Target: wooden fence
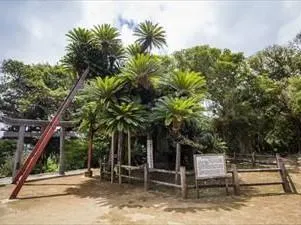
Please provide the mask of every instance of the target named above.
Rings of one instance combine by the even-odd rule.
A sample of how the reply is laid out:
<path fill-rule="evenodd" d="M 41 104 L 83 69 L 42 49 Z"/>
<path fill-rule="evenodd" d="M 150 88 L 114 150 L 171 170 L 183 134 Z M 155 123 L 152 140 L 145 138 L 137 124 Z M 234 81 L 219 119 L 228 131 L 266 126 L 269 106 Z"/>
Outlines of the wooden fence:
<path fill-rule="evenodd" d="M 241 193 L 240 187 L 245 186 L 252 186 L 275 185 L 282 185 L 283 189 L 285 193 L 297 193 L 296 189 L 292 181 L 289 176 L 284 164 L 283 159 L 277 154 L 274 160 L 271 165 L 276 165 L 276 167 L 270 168 L 261 168 L 239 169 L 237 168 L 236 164 L 231 164 L 231 168 L 227 172 L 231 175 L 232 179 L 232 183 L 228 184 L 231 187 L 233 187 L 235 196 Z M 186 168 L 184 166 L 180 167 L 180 183 L 174 182 L 168 182 L 152 178 L 151 177 L 151 173 L 178 174 L 178 171 L 159 169 L 153 168 L 149 169 L 147 164 L 139 166 L 117 165 L 117 169 L 116 173 L 118 178 L 118 183 L 121 184 L 124 177 L 130 181 L 134 180 L 143 182 L 145 191 L 146 191 L 150 188 L 151 184 L 163 185 L 164 186 L 177 188 L 181 190 L 181 194 L 183 198 L 186 198 L 187 196 L 188 189 L 192 189 L 215 187 L 223 187 L 226 185 L 218 184 L 198 184 L 198 188 L 196 188 L 196 183 L 192 184 L 187 184 L 187 176 L 194 176 L 194 171 L 186 171 Z M 259 173 L 261 172 L 271 172 L 280 173 L 281 180 L 276 182 L 245 183 L 241 183 L 239 179 L 239 173 Z M 100 162 L 100 180 L 103 179 L 103 174 L 111 174 L 111 172 L 106 170 L 106 164 Z M 131 173 L 134 171 L 140 171 L 141 176 L 136 176 Z M 253 161 L 255 166 L 259 162 L 255 160 L 257 158 L 253 155 Z M 237 156 L 236 163 L 239 159 Z M 251 162 L 253 166 L 252 160 L 247 162 Z M 228 160 L 232 160 L 229 157 Z M 123 172 L 126 171 L 126 174 Z"/>

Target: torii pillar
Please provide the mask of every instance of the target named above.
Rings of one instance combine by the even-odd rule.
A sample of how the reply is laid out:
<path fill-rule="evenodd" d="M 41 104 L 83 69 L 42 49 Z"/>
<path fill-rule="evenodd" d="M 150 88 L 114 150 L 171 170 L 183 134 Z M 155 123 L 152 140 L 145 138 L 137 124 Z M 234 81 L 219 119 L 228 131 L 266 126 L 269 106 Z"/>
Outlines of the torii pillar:
<path fill-rule="evenodd" d="M 65 132 L 65 128 L 62 126 L 60 130 L 60 148 L 59 165 L 59 175 L 65 175 L 65 159 L 64 144 Z"/>
<path fill-rule="evenodd" d="M 25 125 L 21 125 L 19 126 L 19 130 L 18 137 L 17 146 L 14 159 L 13 172 L 12 177 L 13 179 L 16 175 L 21 166 L 22 161 L 22 157 L 24 148 L 24 139 L 25 129 Z"/>

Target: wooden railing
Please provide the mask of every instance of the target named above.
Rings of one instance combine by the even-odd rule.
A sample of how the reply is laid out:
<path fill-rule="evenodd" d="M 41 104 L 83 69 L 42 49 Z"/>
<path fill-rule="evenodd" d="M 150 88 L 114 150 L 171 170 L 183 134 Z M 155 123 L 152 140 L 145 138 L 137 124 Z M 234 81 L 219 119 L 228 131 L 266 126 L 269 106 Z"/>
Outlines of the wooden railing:
<path fill-rule="evenodd" d="M 284 164 L 283 159 L 277 154 L 275 161 L 277 167 L 271 168 L 258 168 L 238 169 L 236 164 L 232 164 L 230 169 L 228 169 L 227 173 L 231 174 L 230 179 L 232 176 L 232 183 L 229 184 L 230 187 L 233 187 L 235 195 L 240 195 L 240 186 L 252 186 L 275 185 L 282 185 L 283 189 L 285 193 L 297 192 L 295 187 L 289 176 Z M 186 171 L 185 167 L 180 167 L 180 184 L 176 183 L 168 182 L 156 179 L 152 179 L 150 175 L 153 173 L 176 174 L 178 172 L 171 170 L 159 169 L 153 168 L 149 169 L 147 164 L 139 166 L 117 165 L 117 169 L 118 183 L 121 184 L 122 182 L 122 178 L 126 178 L 130 180 L 143 181 L 145 192 L 150 188 L 151 184 L 156 184 L 171 187 L 177 188 L 181 189 L 181 193 L 183 198 L 187 198 L 187 190 L 196 188 L 196 183 L 192 184 L 187 184 L 187 176 L 191 176 L 194 175 L 194 171 Z M 276 172 L 280 173 L 281 181 L 273 182 L 249 183 L 241 183 L 238 174 L 241 173 L 259 173 L 261 172 Z M 103 174 L 111 174 L 111 172 L 105 170 L 107 164 L 103 163 L 100 163 L 100 180 Z M 218 184 L 205 184 L 199 185 L 198 183 L 198 187 L 208 188 L 211 187 L 223 187 L 226 185 Z M 131 175 L 131 171 L 135 171 L 136 170 L 143 171 L 143 177 L 140 177 Z M 123 174 L 122 169 L 127 171 L 128 174 Z"/>

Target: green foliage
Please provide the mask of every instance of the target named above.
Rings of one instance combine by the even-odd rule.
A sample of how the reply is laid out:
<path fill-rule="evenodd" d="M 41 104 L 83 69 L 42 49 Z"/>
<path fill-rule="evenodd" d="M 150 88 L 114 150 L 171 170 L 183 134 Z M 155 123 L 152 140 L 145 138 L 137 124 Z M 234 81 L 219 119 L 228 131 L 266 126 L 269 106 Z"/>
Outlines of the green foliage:
<path fill-rule="evenodd" d="M 161 84 L 168 87 L 172 89 L 172 93 L 173 92 L 178 96 L 199 96 L 200 98 L 204 97 L 203 95 L 205 91 L 206 82 L 204 77 L 200 75 L 201 74 L 196 72 L 180 71 L 175 71 L 168 76 L 167 76 L 161 79 Z"/>
<path fill-rule="evenodd" d="M 49 156 L 51 157 L 48 157 L 45 165 L 43 165 L 43 171 L 46 172 L 57 172 L 58 170 L 58 164 L 57 159 L 53 156 Z"/>
<path fill-rule="evenodd" d="M 161 75 L 161 70 L 160 61 L 156 57 L 146 54 L 138 54 L 138 55 L 130 59 L 122 71 L 122 76 L 124 79 L 135 87 L 140 87 L 140 86 L 146 89 L 150 89 L 153 85 L 154 81 Z"/>
<path fill-rule="evenodd" d="M 0 178 L 1 176 L 5 177 L 12 176 L 13 161 L 13 157 L 7 155 L 2 158 L 1 159 L 2 162 L 0 166 Z"/>
<path fill-rule="evenodd" d="M 301 111 L 301 80 L 300 76 L 292 76 L 294 77 L 290 77 L 288 81 L 287 93 L 288 97 L 288 103 L 290 108 L 295 115 L 300 115 Z"/>
<path fill-rule="evenodd" d="M 16 148 L 16 141 L 14 140 L 0 140 L 0 166 L 5 163 L 7 158 L 13 158 Z"/>
<path fill-rule="evenodd" d="M 165 96 L 158 100 L 153 110 L 153 114 L 154 120 L 164 120 L 165 126 L 172 126 L 172 128 L 176 133 L 180 130 L 185 120 L 187 122 L 196 120 L 201 117 L 201 112 L 203 111 L 203 107 L 200 104 L 199 99 L 193 98 L 175 97 L 171 97 Z"/>
<path fill-rule="evenodd" d="M 102 76 L 106 75 L 113 74 L 119 71 L 119 62 L 124 56 L 122 45 L 120 39 L 118 39 L 119 33 L 117 29 L 107 24 L 95 26 L 91 30 L 79 27 L 72 30 L 67 33 L 68 43 L 66 47 L 66 54 L 61 61 L 65 66 L 71 69 L 79 75 L 89 66 L 91 71 L 89 75 L 91 77 L 102 75 Z"/>
<path fill-rule="evenodd" d="M 65 146 L 66 166 L 66 170 L 82 169 L 86 167 L 87 157 L 87 141 L 84 139 L 71 139 L 65 141 Z M 103 156 L 108 152 L 109 148 L 109 141 L 105 137 L 97 135 L 97 136 L 94 141 L 94 148 L 92 160 L 92 166 L 97 167 L 98 167 L 98 162 L 99 158 Z"/>
<path fill-rule="evenodd" d="M 62 67 L 57 65 L 53 66 L 46 64 L 27 65 L 21 62 L 13 60 L 3 60 L 1 68 L 1 72 L 4 76 L 3 82 L 1 82 L 0 87 L 1 94 L 0 97 L 0 110 L 6 114 L 13 117 L 37 119 L 48 119 L 48 116 L 55 112 L 59 104 L 66 95 L 68 90 L 74 81 L 72 74 Z"/>
<path fill-rule="evenodd" d="M 107 109 L 103 116 L 101 120 L 101 122 L 106 128 L 109 133 L 111 133 L 114 131 L 119 131 L 123 132 L 130 131 L 134 131 L 138 129 L 139 128 L 143 128 L 144 124 L 147 122 L 145 118 L 146 118 L 146 112 L 143 106 L 137 103 L 133 102 L 129 103 L 123 102 L 122 103 L 117 105 L 117 104 L 112 106 Z"/>

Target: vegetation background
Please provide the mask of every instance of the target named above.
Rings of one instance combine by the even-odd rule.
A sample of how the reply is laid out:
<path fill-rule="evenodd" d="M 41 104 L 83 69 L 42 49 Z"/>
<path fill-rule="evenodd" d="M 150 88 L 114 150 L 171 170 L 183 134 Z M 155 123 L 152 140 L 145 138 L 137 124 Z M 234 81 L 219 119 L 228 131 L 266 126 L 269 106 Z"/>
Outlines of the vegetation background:
<path fill-rule="evenodd" d="M 182 153 L 181 164 L 192 167 L 192 154 L 196 152 L 232 152 L 249 153 L 255 151 L 264 154 L 278 153 L 285 154 L 301 153 L 301 79 L 300 75 L 301 63 L 301 33 L 297 34 L 295 39 L 284 45 L 276 45 L 270 46 L 249 57 L 240 52 L 236 53 L 228 49 L 218 49 L 205 44 L 177 51 L 170 55 L 154 55 L 152 50 L 168 44 L 163 26 L 149 21 L 144 21 L 135 28 L 136 43 L 124 47 L 119 37 L 118 29 L 108 24 L 98 25 L 90 29 L 81 27 L 75 28 L 67 33 L 68 43 L 65 54 L 57 65 L 41 64 L 28 64 L 12 59 L 7 59 L 1 62 L 2 79 L 0 83 L 0 112 L 10 117 L 33 119 L 49 119 L 54 113 L 79 75 L 89 66 L 90 72 L 84 88 L 64 115 L 64 120 L 72 120 L 77 122 L 76 130 L 80 138 L 69 138 L 65 145 L 67 170 L 83 168 L 87 165 L 87 149 L 93 156 L 92 166 L 96 166 L 99 157 L 109 159 L 110 149 L 116 150 L 118 157 L 117 162 L 126 162 L 138 165 L 146 161 L 146 152 L 154 150 L 155 165 L 161 167 L 174 168 L 177 155 Z M 59 141 L 53 137 L 34 172 L 56 171 L 58 167 Z M 0 175 L 5 176 L 11 175 L 12 161 L 16 144 L 15 140 L 0 140 Z M 37 139 L 26 139 L 26 144 L 32 147 Z M 149 149 L 147 140 L 153 142 L 153 149 Z M 17 127 L 11 126 L 7 130 L 18 131 Z M 29 126 L 28 131 L 38 129 Z M 126 151 L 131 152 L 130 160 Z"/>

